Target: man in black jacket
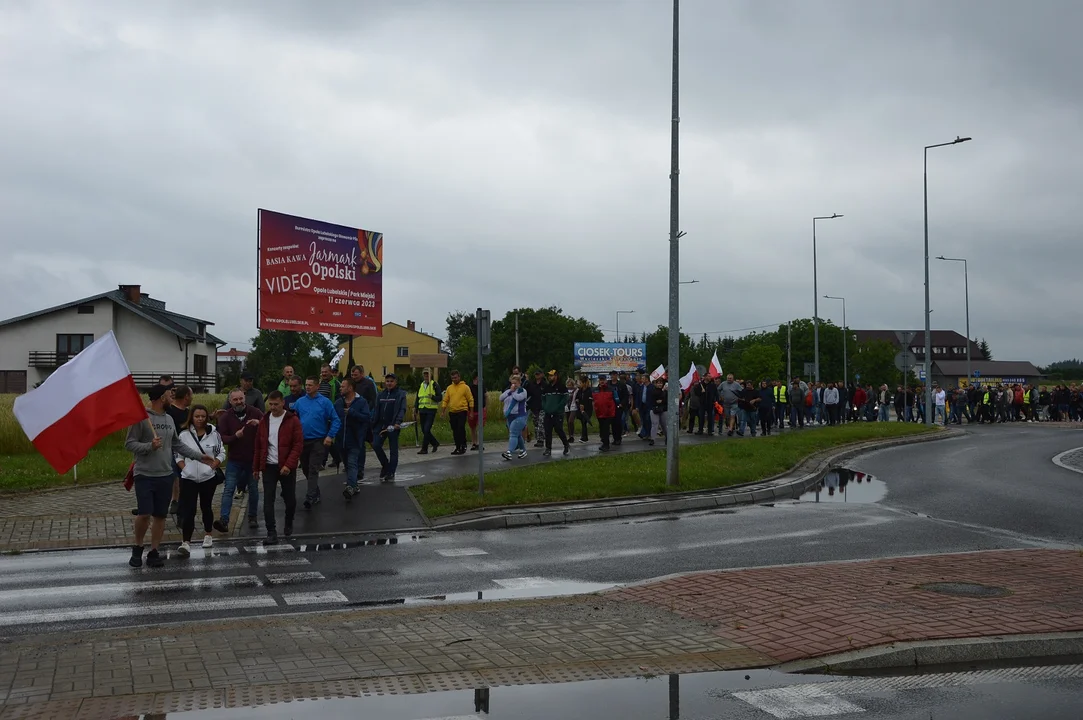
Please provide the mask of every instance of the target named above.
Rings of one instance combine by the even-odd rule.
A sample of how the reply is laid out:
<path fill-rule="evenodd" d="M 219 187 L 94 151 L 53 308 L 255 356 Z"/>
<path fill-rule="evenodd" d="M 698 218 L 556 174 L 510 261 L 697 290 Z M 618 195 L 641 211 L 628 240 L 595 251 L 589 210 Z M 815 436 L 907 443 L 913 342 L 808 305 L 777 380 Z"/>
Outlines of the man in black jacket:
<path fill-rule="evenodd" d="M 536 370 L 533 379 L 526 381 L 523 386 L 527 393 L 527 409 L 531 416 L 535 439 L 534 447 L 544 447 L 544 433 L 542 409 L 542 398 L 545 383 L 542 371 Z"/>
<path fill-rule="evenodd" d="M 613 394 L 616 404 L 616 414 L 612 426 L 614 429 L 614 445 L 620 445 L 622 436 L 625 434 L 624 427 L 624 419 L 629 407 L 629 397 L 628 388 L 626 384 L 619 381 L 619 375 L 617 371 L 610 371 L 609 388 Z"/>

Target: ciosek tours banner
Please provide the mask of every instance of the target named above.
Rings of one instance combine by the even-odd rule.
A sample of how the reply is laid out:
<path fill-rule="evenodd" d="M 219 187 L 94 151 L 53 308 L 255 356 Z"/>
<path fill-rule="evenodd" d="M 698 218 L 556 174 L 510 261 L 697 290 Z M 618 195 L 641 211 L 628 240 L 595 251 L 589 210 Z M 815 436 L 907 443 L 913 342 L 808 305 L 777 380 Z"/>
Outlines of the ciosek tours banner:
<path fill-rule="evenodd" d="M 260 209 L 259 214 L 259 328 L 368 336 L 382 336 L 382 234 L 269 211 Z"/>
<path fill-rule="evenodd" d="M 633 372 L 645 364 L 646 345 L 641 343 L 574 343 L 574 365 L 585 373 L 596 373 L 609 372 L 615 370 L 619 372 Z"/>

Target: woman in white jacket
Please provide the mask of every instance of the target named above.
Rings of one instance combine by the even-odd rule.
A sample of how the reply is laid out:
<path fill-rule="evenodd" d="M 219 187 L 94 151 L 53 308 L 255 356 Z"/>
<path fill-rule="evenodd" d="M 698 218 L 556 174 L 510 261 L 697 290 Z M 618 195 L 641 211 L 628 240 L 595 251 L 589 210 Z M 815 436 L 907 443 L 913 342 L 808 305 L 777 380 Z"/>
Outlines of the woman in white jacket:
<path fill-rule="evenodd" d="M 217 484 L 217 471 L 226 458 L 223 440 L 217 430 L 208 423 L 209 412 L 205 406 L 197 405 L 191 408 L 189 427 L 178 434 L 180 442 L 205 455 L 216 458 L 211 466 L 195 460 L 189 460 L 176 455 L 176 462 L 181 471 L 179 509 L 183 541 L 178 549 L 178 556 L 186 557 L 190 556 L 190 543 L 194 530 L 197 498 L 201 509 L 205 534 L 202 547 L 210 548 L 213 542 L 211 533 L 213 520 L 212 502 Z"/>

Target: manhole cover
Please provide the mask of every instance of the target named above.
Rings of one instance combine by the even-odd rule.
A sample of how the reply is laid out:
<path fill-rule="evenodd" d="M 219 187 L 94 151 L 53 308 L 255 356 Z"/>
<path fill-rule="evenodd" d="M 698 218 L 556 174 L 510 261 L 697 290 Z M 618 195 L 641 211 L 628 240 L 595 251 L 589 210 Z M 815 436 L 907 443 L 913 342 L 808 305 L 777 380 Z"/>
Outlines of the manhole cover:
<path fill-rule="evenodd" d="M 918 585 L 919 589 L 954 596 L 980 598 L 1003 597 L 1013 594 L 1005 588 L 974 583 L 964 582 L 941 582 Z"/>

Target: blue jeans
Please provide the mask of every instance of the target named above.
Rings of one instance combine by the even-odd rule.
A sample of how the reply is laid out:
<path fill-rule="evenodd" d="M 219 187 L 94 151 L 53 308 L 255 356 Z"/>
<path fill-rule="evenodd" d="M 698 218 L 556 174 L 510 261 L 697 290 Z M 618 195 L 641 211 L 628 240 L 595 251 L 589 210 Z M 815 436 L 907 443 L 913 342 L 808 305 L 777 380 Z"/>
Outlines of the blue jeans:
<path fill-rule="evenodd" d="M 934 425 L 937 421 L 937 417 L 942 422 L 946 424 L 945 406 L 938 404 L 934 404 L 935 410 L 933 420 Z"/>
<path fill-rule="evenodd" d="M 356 489 L 360 479 L 363 479 L 365 466 L 366 453 L 364 448 L 364 444 L 356 445 L 351 444 L 349 447 L 345 447 L 342 452 L 346 467 L 347 483 L 349 487 Z"/>
<path fill-rule="evenodd" d="M 399 444 L 399 431 L 393 429 L 393 427 L 388 427 L 385 435 L 378 432 L 374 433 L 373 443 L 372 444 L 374 452 L 382 467 L 384 475 L 394 475 L 397 469 Z M 388 443 L 390 458 L 384 453 L 383 446 L 385 441 Z"/>
<path fill-rule="evenodd" d="M 752 410 L 743 410 L 742 425 L 747 424 L 749 428 L 752 437 L 756 436 L 756 430 L 759 419 L 759 412 L 756 408 Z"/>
<path fill-rule="evenodd" d="M 526 450 L 526 445 L 523 436 L 523 431 L 526 427 L 529 416 L 525 415 L 519 415 L 508 421 L 509 437 L 507 452 L 512 453 Z"/>
<path fill-rule="evenodd" d="M 887 422 L 889 418 L 889 412 L 890 406 L 886 403 L 881 403 L 879 410 L 879 415 L 878 420 L 881 422 Z"/>
<path fill-rule="evenodd" d="M 648 409 L 641 407 L 639 411 L 640 415 L 640 424 L 639 437 L 649 439 L 652 437 L 653 424 L 653 413 Z"/>
<path fill-rule="evenodd" d="M 258 513 L 259 497 L 259 483 L 254 479 L 252 467 L 236 462 L 228 461 L 226 467 L 226 477 L 221 502 L 220 517 L 223 523 L 228 524 L 235 492 L 238 487 L 247 488 L 247 513 L 249 517 L 256 517 Z"/>
<path fill-rule="evenodd" d="M 803 405 L 791 405 L 790 408 L 791 420 L 790 418 L 791 428 L 798 427 L 804 428 L 804 411 L 805 409 Z"/>

